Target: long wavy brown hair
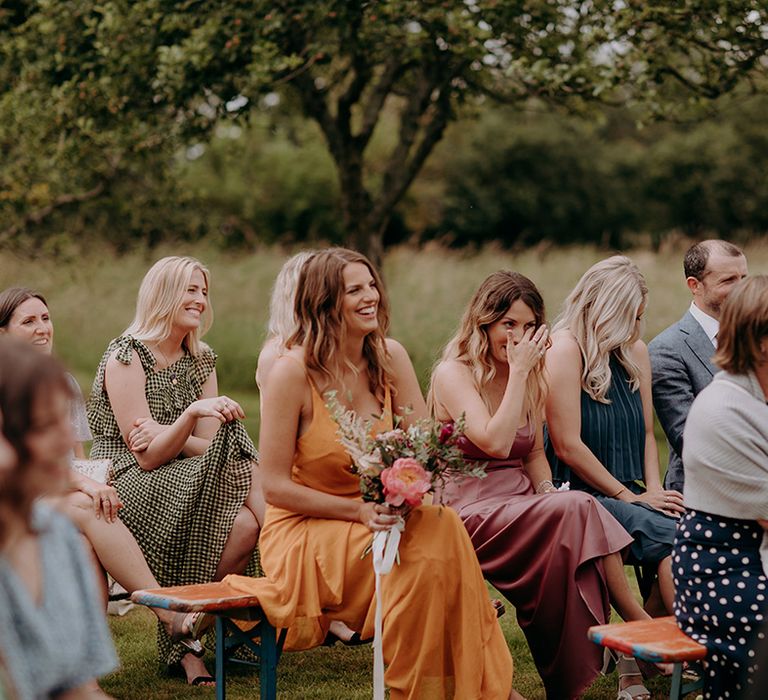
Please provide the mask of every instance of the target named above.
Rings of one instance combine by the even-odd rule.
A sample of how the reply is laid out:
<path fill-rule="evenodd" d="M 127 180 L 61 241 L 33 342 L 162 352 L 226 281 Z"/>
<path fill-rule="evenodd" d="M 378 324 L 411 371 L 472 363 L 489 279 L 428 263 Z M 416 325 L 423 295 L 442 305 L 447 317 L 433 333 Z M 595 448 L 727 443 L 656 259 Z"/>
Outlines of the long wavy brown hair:
<path fill-rule="evenodd" d="M 30 471 L 29 463 L 30 455 L 27 441 L 34 424 L 34 413 L 37 401 L 45 401 L 55 391 L 59 390 L 70 396 L 72 391 L 63 368 L 54 357 L 31 351 L 27 345 L 14 339 L 0 337 L 0 413 L 2 417 L 2 432 L 18 457 L 16 467 L 8 474 L 0 474 L 0 547 L 4 544 L 8 514 L 20 514 L 27 522 L 32 504 L 41 494 L 33 491 L 30 484 L 34 476 Z"/>
<path fill-rule="evenodd" d="M 530 279 L 516 272 L 501 270 L 487 277 L 475 293 L 463 315 L 458 331 L 447 343 L 439 361 L 456 360 L 465 364 L 471 370 L 475 387 L 490 411 L 491 407 L 484 388 L 495 378 L 496 370 L 491 354 L 487 329 L 503 317 L 515 301 L 521 300 L 533 312 L 537 328 L 545 322 L 546 318 L 544 301 L 538 289 Z M 542 414 L 547 391 L 547 384 L 544 372 L 543 357 L 528 375 L 524 408 L 527 420 L 532 423 L 538 422 Z M 429 408 L 434 415 L 436 407 L 431 384 L 428 397 Z"/>
<path fill-rule="evenodd" d="M 387 386 L 393 391 L 392 370 L 385 342 L 390 322 L 389 302 L 379 273 L 365 256 L 355 251 L 343 248 L 329 248 L 316 253 L 305 262 L 300 273 L 295 301 L 295 312 L 298 328 L 288 341 L 288 347 L 299 345 L 304 348 L 306 367 L 324 376 L 331 382 L 340 379 L 345 366 L 356 372 L 356 367 L 343 358 L 342 348 L 346 338 L 346 329 L 343 319 L 342 309 L 345 290 L 343 271 L 350 263 L 363 263 L 371 273 L 380 295 L 377 313 L 378 325 L 376 330 L 365 336 L 363 347 L 363 355 L 367 362 L 367 371 L 370 390 L 380 402 L 384 402 Z"/>

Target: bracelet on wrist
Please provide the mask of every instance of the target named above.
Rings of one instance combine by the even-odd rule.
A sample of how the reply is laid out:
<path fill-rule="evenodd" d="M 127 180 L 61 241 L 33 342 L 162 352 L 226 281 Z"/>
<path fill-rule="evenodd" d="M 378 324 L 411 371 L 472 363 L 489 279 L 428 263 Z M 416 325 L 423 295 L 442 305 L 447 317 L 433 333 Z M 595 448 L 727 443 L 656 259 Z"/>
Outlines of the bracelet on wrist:
<path fill-rule="evenodd" d="M 610 498 L 618 498 L 618 496 L 622 493 L 628 489 L 624 486 L 622 486 L 617 492 L 612 495 L 608 496 Z"/>
<path fill-rule="evenodd" d="M 535 491 L 536 494 L 541 494 L 550 489 L 555 490 L 553 482 L 548 479 L 543 480 L 536 486 Z"/>

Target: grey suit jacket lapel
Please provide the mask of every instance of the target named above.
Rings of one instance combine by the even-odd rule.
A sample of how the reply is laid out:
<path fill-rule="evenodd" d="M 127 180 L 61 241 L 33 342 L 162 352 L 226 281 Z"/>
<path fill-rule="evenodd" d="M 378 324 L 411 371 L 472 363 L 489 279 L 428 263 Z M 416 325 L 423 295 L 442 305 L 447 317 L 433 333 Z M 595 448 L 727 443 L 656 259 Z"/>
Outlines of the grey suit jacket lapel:
<path fill-rule="evenodd" d="M 712 377 L 719 369 L 710 361 L 715 351 L 714 346 L 707 336 L 703 329 L 690 312 L 686 312 L 679 324 L 680 329 L 683 333 L 685 337 L 685 342 L 707 371 Z"/>

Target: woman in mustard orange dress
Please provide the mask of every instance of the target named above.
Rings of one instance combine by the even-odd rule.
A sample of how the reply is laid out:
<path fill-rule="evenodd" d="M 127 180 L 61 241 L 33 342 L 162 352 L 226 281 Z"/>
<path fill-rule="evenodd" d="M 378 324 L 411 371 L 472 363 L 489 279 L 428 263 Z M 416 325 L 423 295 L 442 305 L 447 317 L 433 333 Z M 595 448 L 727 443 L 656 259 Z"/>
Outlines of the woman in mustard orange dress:
<path fill-rule="evenodd" d="M 264 390 L 260 443 L 260 460 L 267 513 L 260 540 L 261 560 L 266 576 L 262 580 L 230 575 L 226 580 L 243 591 L 257 595 L 272 625 L 290 628 L 290 648 L 307 648 L 322 643 L 331 620 L 341 620 L 366 639 L 373 635 L 375 607 L 374 576 L 371 557 L 360 558 L 374 531 L 388 528 L 397 518 L 386 505 L 361 501 L 358 478 L 350 471 L 351 459 L 337 440 L 336 427 L 322 396 L 333 389 L 341 403 L 362 416 L 375 416 L 375 431 L 392 429 L 393 412 L 402 416 L 405 425 L 426 415 L 426 407 L 410 360 L 402 345 L 386 337 L 389 318 L 388 304 L 378 274 L 365 257 L 347 249 L 330 249 L 316 253 L 303 267 L 295 300 L 299 328 L 289 342 L 289 352 L 276 360 Z M 399 549 L 400 561 L 383 580 L 383 647 L 390 698 L 505 700 L 521 697 L 512 689 L 512 662 L 466 531 L 452 509 L 421 505 L 409 514 Z"/>

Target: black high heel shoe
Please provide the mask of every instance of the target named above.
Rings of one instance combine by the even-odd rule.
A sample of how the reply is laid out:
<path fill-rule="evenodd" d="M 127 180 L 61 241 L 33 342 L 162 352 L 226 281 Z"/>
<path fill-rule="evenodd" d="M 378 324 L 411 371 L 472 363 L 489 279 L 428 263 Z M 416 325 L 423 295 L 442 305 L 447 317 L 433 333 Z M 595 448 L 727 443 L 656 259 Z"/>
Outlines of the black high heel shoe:
<path fill-rule="evenodd" d="M 322 644 L 324 646 L 332 646 L 339 642 L 346 646 L 356 646 L 370 643 L 372 640 L 369 639 L 363 640 L 358 632 L 354 632 L 349 639 L 345 640 L 329 630 Z"/>

